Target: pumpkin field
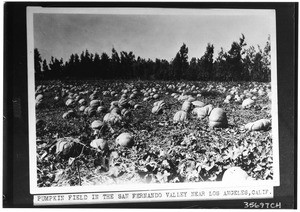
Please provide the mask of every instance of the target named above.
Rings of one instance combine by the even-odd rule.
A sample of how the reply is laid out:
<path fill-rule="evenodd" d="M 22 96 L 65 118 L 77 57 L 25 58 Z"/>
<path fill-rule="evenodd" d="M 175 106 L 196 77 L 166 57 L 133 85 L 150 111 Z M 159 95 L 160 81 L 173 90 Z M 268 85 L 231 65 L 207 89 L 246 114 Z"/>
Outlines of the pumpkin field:
<path fill-rule="evenodd" d="M 36 147 L 38 187 L 76 186 L 139 183 L 176 183 L 220 181 L 267 180 L 273 180 L 273 146 L 271 128 L 271 83 L 253 82 L 217 82 L 183 81 L 126 81 L 84 80 L 68 81 L 36 81 L 35 93 L 36 109 Z"/>

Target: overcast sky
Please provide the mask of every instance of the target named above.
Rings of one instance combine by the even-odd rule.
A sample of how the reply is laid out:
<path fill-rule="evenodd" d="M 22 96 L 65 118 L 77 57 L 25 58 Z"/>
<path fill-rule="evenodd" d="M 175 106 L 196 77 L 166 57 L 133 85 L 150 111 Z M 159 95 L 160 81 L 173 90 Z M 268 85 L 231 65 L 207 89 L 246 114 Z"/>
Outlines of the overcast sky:
<path fill-rule="evenodd" d="M 113 46 L 118 51 L 133 51 L 136 57 L 139 56 L 146 59 L 153 59 L 157 58 L 170 60 L 173 59 L 183 43 L 187 44 L 189 60 L 193 57 L 200 58 L 204 53 L 208 42 L 215 46 L 215 57 L 222 46 L 226 52 L 228 51 L 233 41 L 237 41 L 243 32 L 247 45 L 264 46 L 271 31 L 270 20 L 267 16 L 246 14 L 246 15 L 208 15 L 136 15 L 127 14 L 125 15 L 111 14 L 49 14 L 41 13 L 39 14 L 34 14 L 34 47 L 39 49 L 41 56 L 49 62 L 51 56 L 67 61 L 72 53 L 80 53 L 88 49 L 90 53 L 99 53 L 106 52 L 110 57 Z"/>

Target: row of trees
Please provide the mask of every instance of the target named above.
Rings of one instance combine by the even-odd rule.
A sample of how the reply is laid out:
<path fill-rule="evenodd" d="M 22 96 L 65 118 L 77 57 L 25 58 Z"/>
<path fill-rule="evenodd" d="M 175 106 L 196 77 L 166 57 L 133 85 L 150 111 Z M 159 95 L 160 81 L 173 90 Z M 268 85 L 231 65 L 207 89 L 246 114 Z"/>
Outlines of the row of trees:
<path fill-rule="evenodd" d="M 189 62 L 188 53 L 188 48 L 184 43 L 181 47 L 174 58 L 170 62 L 164 59 L 148 60 L 138 57 L 136 58 L 133 52 L 129 52 L 122 51 L 119 53 L 113 48 L 110 57 L 107 53 L 97 54 L 99 53 L 91 54 L 88 50 L 84 51 L 80 54 L 72 54 L 68 61 L 64 62 L 63 59 L 59 59 L 52 57 L 49 63 L 42 59 L 38 49 L 34 49 L 35 69 L 35 75 L 37 80 L 59 79 L 88 79 L 92 78 L 101 79 L 130 79 L 173 80 L 184 80 L 217 81 L 271 81 L 270 58 L 270 36 L 268 39 L 264 48 L 262 50 L 258 45 L 258 51 L 251 45 L 247 50 L 243 33 L 238 42 L 233 42 L 229 51 L 225 53 L 222 48 L 214 60 L 214 46 L 209 43 L 203 56 L 199 58 L 192 57 Z"/>

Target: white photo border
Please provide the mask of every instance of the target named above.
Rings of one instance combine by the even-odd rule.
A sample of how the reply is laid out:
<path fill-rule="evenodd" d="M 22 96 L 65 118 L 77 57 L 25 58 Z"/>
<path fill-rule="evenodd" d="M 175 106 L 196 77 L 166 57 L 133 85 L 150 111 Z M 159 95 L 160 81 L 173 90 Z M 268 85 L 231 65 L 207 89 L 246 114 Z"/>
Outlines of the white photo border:
<path fill-rule="evenodd" d="M 273 164 L 274 176 L 273 180 L 265 180 L 249 181 L 241 186 L 253 187 L 268 186 L 274 187 L 280 185 L 279 152 L 279 140 L 278 117 L 277 72 L 276 35 L 276 13 L 275 9 L 219 9 L 184 9 L 162 8 L 59 8 L 27 7 L 27 32 L 28 80 L 28 92 L 29 148 L 30 162 L 29 166 L 30 170 L 30 194 L 55 194 L 83 192 L 107 192 L 132 191 L 153 191 L 181 189 L 194 189 L 195 187 L 204 188 L 219 188 L 228 187 L 228 185 L 221 182 L 178 183 L 158 184 L 133 184 L 111 185 L 87 186 L 61 187 L 45 187 L 41 188 L 37 186 L 37 169 L 36 146 L 36 127 L 35 123 L 36 119 L 35 100 L 35 90 L 34 65 L 34 34 L 33 15 L 36 13 L 45 13 L 84 14 L 135 14 L 148 15 L 152 14 L 169 15 L 178 15 L 182 14 L 197 15 L 224 15 L 228 14 L 244 15 L 248 14 L 267 15 L 272 23 L 271 44 L 271 77 L 272 99 L 272 129 L 273 151 Z"/>

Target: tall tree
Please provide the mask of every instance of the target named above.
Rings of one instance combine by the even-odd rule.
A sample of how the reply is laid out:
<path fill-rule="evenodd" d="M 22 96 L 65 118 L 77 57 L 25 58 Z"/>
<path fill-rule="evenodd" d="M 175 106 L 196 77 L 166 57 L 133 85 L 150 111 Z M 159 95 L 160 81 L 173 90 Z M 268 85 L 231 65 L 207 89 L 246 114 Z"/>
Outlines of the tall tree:
<path fill-rule="evenodd" d="M 200 69 L 199 72 L 198 78 L 202 80 L 213 80 L 213 60 L 214 46 L 209 43 L 208 42 L 206 49 L 206 50 L 204 54 L 201 58 L 199 62 Z"/>
<path fill-rule="evenodd" d="M 37 48 L 35 48 L 34 51 L 34 63 L 35 75 L 36 79 L 40 79 L 41 75 L 41 70 L 42 72 L 41 67 L 42 59 L 40 54 Z"/>
<path fill-rule="evenodd" d="M 178 80 L 182 79 L 183 76 L 186 71 L 187 71 L 189 63 L 188 62 L 188 48 L 184 42 L 179 51 L 176 55 L 176 56 L 172 62 L 173 72 L 174 79 Z"/>
<path fill-rule="evenodd" d="M 222 47 L 220 51 L 218 54 L 218 56 L 215 61 L 213 65 L 214 72 L 214 76 L 215 80 L 220 81 L 225 81 L 226 79 L 228 66 L 226 62 L 226 58 L 228 57 L 226 51 L 225 53 Z"/>
<path fill-rule="evenodd" d="M 132 78 L 133 74 L 133 65 L 135 61 L 135 56 L 131 50 L 129 53 L 122 51 L 121 54 L 121 63 L 122 71 L 121 76 L 128 79 Z"/>
<path fill-rule="evenodd" d="M 188 71 L 187 69 L 186 75 L 186 79 L 189 80 L 197 80 L 197 73 L 199 70 L 199 68 L 197 58 L 193 57 L 190 61 Z"/>
<path fill-rule="evenodd" d="M 256 50 L 255 50 L 254 46 L 250 46 L 246 51 L 245 55 L 246 55 L 244 59 L 243 60 L 244 67 L 242 75 L 242 79 L 245 81 L 247 81 L 251 80 L 251 75 L 253 75 L 254 63 L 255 58 L 256 54 Z"/>
<path fill-rule="evenodd" d="M 270 35 L 269 35 L 265 46 L 264 49 L 262 56 L 263 68 L 263 81 L 271 81 L 271 50 Z"/>
<path fill-rule="evenodd" d="M 233 42 L 227 56 L 226 61 L 228 65 L 227 76 L 227 80 L 231 80 L 236 81 L 241 80 L 242 72 L 243 69 L 242 56 L 244 54 L 243 47 L 246 46 L 245 39 L 245 37 L 242 33 L 242 37 L 239 40 L 239 42 Z"/>
<path fill-rule="evenodd" d="M 45 75 L 46 77 L 49 72 L 49 69 L 46 59 L 44 59 L 42 65 L 43 72 L 42 70 L 41 74 L 41 78 L 45 78 Z"/>
<path fill-rule="evenodd" d="M 63 61 L 62 57 L 59 61 L 56 57 L 55 59 L 52 55 L 51 60 L 49 64 L 49 67 L 51 71 L 50 72 L 50 78 L 55 79 L 60 79 L 62 78 L 63 66 Z"/>
<path fill-rule="evenodd" d="M 110 59 L 108 55 L 104 52 L 103 54 L 102 52 L 101 59 L 101 63 L 100 61 L 101 67 L 101 69 L 99 70 L 101 73 L 100 77 L 106 79 L 111 78 L 110 72 L 109 69 L 110 63 Z"/>
<path fill-rule="evenodd" d="M 121 73 L 120 72 L 120 58 L 117 51 L 113 48 L 112 47 L 112 51 L 111 60 L 110 67 L 112 78 L 118 78 Z"/>

